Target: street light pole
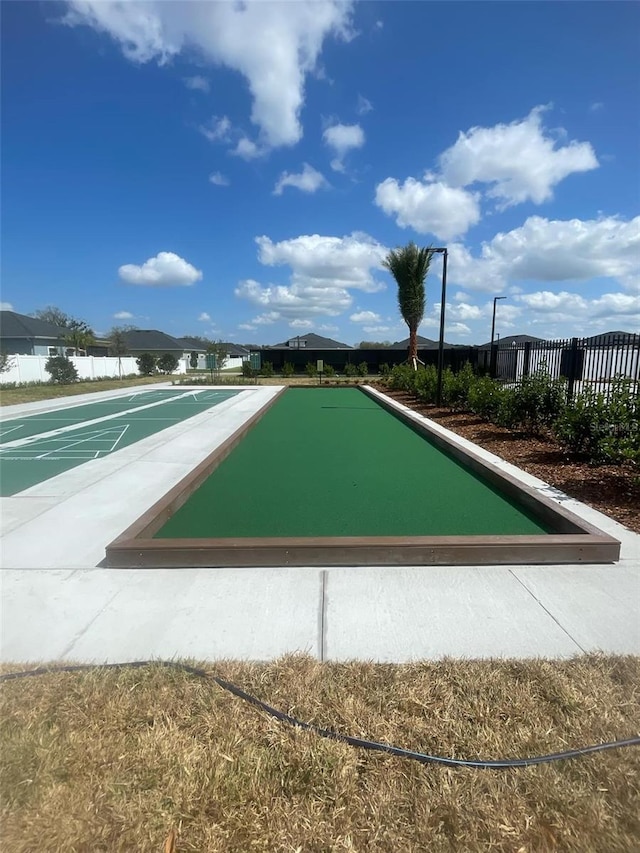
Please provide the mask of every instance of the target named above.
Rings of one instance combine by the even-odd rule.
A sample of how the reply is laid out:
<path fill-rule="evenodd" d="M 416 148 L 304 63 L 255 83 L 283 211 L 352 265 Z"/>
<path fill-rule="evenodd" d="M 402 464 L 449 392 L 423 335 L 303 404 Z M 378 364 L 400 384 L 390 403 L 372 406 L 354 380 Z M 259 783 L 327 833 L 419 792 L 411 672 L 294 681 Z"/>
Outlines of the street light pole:
<path fill-rule="evenodd" d="M 436 393 L 436 405 L 441 406 L 442 387 L 443 359 L 445 322 L 447 272 L 448 250 L 445 246 L 431 249 L 432 253 L 443 253 L 442 284 L 441 301 L 440 324 L 438 352 L 437 384 Z"/>
<path fill-rule="evenodd" d="M 491 340 L 491 346 L 494 343 L 495 331 L 496 305 L 497 301 L 502 299 L 506 299 L 506 296 L 495 296 L 493 302 L 493 313 L 492 317 Z"/>

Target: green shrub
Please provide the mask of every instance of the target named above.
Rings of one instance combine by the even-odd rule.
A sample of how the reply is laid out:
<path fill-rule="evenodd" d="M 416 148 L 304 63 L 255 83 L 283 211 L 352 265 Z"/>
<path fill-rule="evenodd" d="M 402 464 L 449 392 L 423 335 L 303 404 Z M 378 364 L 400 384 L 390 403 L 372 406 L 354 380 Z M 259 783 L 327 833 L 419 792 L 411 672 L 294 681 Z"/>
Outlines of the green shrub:
<path fill-rule="evenodd" d="M 335 369 L 332 365 L 324 363 L 324 376 L 329 377 L 334 377 L 336 373 Z"/>
<path fill-rule="evenodd" d="M 172 373 L 178 366 L 178 360 L 172 353 L 165 353 L 158 358 L 157 365 L 158 370 L 166 375 Z"/>
<path fill-rule="evenodd" d="M 250 360 L 246 360 L 242 362 L 241 370 L 243 378 L 253 378 L 257 375 L 257 371 L 251 364 Z"/>
<path fill-rule="evenodd" d="M 358 375 L 358 370 L 355 364 L 347 362 L 343 370 L 343 374 L 348 377 L 353 377 Z"/>
<path fill-rule="evenodd" d="M 413 376 L 408 378 L 409 384 L 409 390 L 413 392 L 422 401 L 429 404 L 435 404 L 436 400 L 437 384 L 437 370 L 435 366 L 431 365 L 425 367 L 421 367 L 415 371 L 410 367 Z"/>
<path fill-rule="evenodd" d="M 532 374 L 522 378 L 515 389 L 515 396 L 513 405 L 515 418 L 518 425 L 527 431 L 538 435 L 545 427 L 550 427 L 560 416 L 565 406 L 566 388 L 564 381 L 551 378 L 544 363 Z"/>
<path fill-rule="evenodd" d="M 310 362 L 306 365 L 305 369 L 307 376 L 311 378 L 316 377 L 318 373 L 316 363 Z"/>
<path fill-rule="evenodd" d="M 357 366 L 357 372 L 359 376 L 364 377 L 368 376 L 369 372 L 369 367 L 367 361 L 361 361 Z"/>
<path fill-rule="evenodd" d="M 387 379 L 391 373 L 391 369 L 387 362 L 379 365 L 378 373 L 382 378 Z"/>
<path fill-rule="evenodd" d="M 284 378 L 294 376 L 295 369 L 293 363 L 286 362 L 282 365 L 281 374 Z"/>
<path fill-rule="evenodd" d="M 71 384 L 78 380 L 78 374 L 75 366 L 66 356 L 51 356 L 47 361 L 45 365 L 45 370 L 50 374 L 52 383 L 63 384 Z"/>
<path fill-rule="evenodd" d="M 273 363 L 268 361 L 263 363 L 260 372 L 263 377 L 268 378 L 273 377 L 274 373 Z M 255 376 L 255 370 L 254 373 Z"/>
<path fill-rule="evenodd" d="M 495 420 L 499 409 L 504 389 L 496 382 L 487 375 L 481 377 L 477 377 L 469 389 L 467 397 L 469 410 L 483 419 L 489 421 Z"/>
<path fill-rule="evenodd" d="M 593 463 L 604 462 L 621 463 L 625 461 L 640 462 L 640 402 L 629 379 L 615 379 L 607 401 L 603 395 L 588 388 L 576 396 L 572 402 L 564 408 L 554 425 L 554 435 L 570 452 L 584 456 Z"/>
<path fill-rule="evenodd" d="M 190 358 L 189 360 L 190 368 L 194 370 L 198 368 L 198 353 L 194 351 L 190 353 Z"/>
<path fill-rule="evenodd" d="M 390 372 L 389 379 L 389 386 L 394 390 L 413 391 L 416 371 L 414 371 L 412 366 L 407 364 L 394 365 Z"/>
<path fill-rule="evenodd" d="M 145 376 L 153 375 L 156 370 L 156 357 L 149 353 L 142 353 L 136 360 L 140 375 Z"/>

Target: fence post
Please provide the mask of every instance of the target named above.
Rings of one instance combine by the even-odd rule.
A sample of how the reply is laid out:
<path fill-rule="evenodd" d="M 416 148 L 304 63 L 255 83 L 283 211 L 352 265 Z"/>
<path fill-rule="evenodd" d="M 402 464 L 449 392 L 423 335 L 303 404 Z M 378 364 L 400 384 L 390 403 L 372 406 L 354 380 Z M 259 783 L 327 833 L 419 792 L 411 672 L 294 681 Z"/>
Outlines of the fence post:
<path fill-rule="evenodd" d="M 571 403 L 573 397 L 575 380 L 576 378 L 578 358 L 577 356 L 578 350 L 578 338 L 574 337 L 571 340 L 570 354 L 569 358 L 568 373 L 567 398 L 567 402 Z"/>
<path fill-rule="evenodd" d="M 524 345 L 523 369 L 522 373 L 523 377 L 529 376 L 530 370 L 531 346 L 531 341 L 526 341 Z"/>
<path fill-rule="evenodd" d="M 496 377 L 497 369 L 497 365 L 498 345 L 495 343 L 491 344 L 490 359 L 490 377 L 495 380 Z"/>

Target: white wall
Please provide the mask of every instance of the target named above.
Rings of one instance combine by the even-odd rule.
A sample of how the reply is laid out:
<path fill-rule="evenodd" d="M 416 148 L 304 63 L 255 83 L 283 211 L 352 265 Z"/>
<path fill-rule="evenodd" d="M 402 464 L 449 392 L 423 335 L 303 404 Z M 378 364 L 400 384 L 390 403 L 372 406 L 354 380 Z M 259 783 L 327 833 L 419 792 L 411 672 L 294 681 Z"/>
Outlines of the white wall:
<path fill-rule="evenodd" d="M 121 375 L 132 374 L 139 374 L 135 356 L 123 356 L 120 360 L 116 357 L 78 356 L 71 356 L 70 360 L 76 367 L 80 379 L 93 379 L 101 377 L 117 378 Z M 44 369 L 48 356 L 13 355 L 9 357 L 10 368 L 0 375 L 0 383 L 17 382 L 50 381 L 51 377 Z M 188 360 L 180 359 L 178 368 L 174 373 L 186 373 L 186 367 Z"/>

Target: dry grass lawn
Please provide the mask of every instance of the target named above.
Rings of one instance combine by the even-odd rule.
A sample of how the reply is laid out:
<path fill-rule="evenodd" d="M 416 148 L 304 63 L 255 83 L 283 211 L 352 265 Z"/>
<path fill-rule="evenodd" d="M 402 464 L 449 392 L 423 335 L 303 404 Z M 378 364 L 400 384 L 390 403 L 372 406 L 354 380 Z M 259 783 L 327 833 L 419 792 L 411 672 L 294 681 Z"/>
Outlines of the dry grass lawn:
<path fill-rule="evenodd" d="M 611 853 L 640 849 L 640 750 L 632 747 L 567 761 L 517 770 L 448 769 L 361 750 L 282 725 L 208 681 L 183 672 L 152 666 L 140 669 L 47 674 L 2 684 L 1 741 L 2 851 L 110 851 L 265 851 L 401 853 L 405 851 L 475 851 Z M 422 751 L 467 758 L 495 758 L 542 754 L 636 735 L 640 730 L 640 658 L 587 655 L 570 661 L 449 661 L 407 665 L 323 664 L 302 656 L 289 656 L 273 663 L 219 662 L 208 669 L 282 710 L 330 729 Z"/>

